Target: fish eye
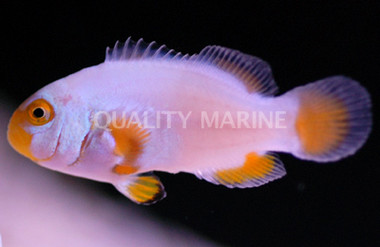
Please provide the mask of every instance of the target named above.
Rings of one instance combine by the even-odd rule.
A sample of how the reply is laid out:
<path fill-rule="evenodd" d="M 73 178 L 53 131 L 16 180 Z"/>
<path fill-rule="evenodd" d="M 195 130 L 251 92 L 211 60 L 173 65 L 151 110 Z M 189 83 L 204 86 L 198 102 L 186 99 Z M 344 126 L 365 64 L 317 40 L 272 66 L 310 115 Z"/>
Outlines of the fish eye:
<path fill-rule="evenodd" d="M 49 122 L 53 119 L 54 115 L 54 112 L 53 108 L 49 102 L 43 99 L 37 99 L 28 105 L 27 109 L 28 117 L 28 121 L 32 124 L 38 126 L 43 125 Z"/>
<path fill-rule="evenodd" d="M 40 118 L 44 117 L 45 113 L 44 109 L 40 107 L 38 107 L 34 109 L 33 112 L 33 116 L 36 118 Z"/>

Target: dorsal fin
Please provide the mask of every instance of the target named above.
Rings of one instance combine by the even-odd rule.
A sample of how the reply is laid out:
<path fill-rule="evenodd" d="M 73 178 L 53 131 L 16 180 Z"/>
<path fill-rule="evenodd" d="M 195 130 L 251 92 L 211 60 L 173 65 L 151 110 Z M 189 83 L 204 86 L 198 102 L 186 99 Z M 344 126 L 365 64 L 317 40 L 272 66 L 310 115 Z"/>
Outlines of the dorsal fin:
<path fill-rule="evenodd" d="M 245 54 L 239 51 L 219 46 L 207 46 L 195 57 L 190 59 L 197 61 L 210 64 L 232 74 L 240 80 L 245 83 L 249 92 L 254 93 L 258 93 L 269 96 L 277 93 L 278 89 L 274 80 L 273 77 L 270 66 L 264 61 L 256 57 Z"/>
<path fill-rule="evenodd" d="M 125 43 L 116 42 L 116 43 L 112 49 L 107 46 L 105 62 L 144 59 L 179 59 L 185 61 L 185 60 L 198 63 L 211 65 L 231 74 L 244 83 L 250 93 L 258 93 L 269 96 L 276 94 L 278 89 L 272 75 L 270 66 L 262 60 L 256 57 L 245 54 L 235 50 L 219 46 L 208 46 L 201 50 L 200 54 L 195 54 L 191 56 L 185 55 L 168 48 L 164 45 L 159 46 L 156 42 L 147 43 L 140 39 L 136 42 L 129 37 Z"/>
<path fill-rule="evenodd" d="M 129 37 L 124 44 L 118 41 L 115 44 L 113 48 L 107 47 L 106 51 L 106 55 L 105 62 L 112 61 L 116 61 L 137 59 L 154 58 L 152 59 L 159 58 L 179 58 L 188 57 L 183 55 L 179 52 L 176 52 L 172 49 L 167 48 L 165 44 L 160 46 L 154 41 L 147 44 L 142 38 L 135 42 Z"/>

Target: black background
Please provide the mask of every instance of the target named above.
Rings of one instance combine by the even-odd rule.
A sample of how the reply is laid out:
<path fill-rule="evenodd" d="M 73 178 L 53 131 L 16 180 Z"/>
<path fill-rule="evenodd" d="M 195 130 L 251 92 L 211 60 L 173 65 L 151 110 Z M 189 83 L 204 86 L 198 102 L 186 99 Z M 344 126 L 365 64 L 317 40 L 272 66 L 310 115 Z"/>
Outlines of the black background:
<path fill-rule="evenodd" d="M 116 40 L 125 40 L 129 35 L 137 39 L 142 37 L 147 41 L 156 41 L 183 53 L 196 53 L 206 45 L 215 44 L 231 47 L 262 58 L 271 65 L 281 93 L 303 84 L 332 75 L 343 74 L 358 80 L 371 94 L 374 106 L 373 111 L 375 118 L 378 112 L 377 99 L 380 95 L 379 78 L 379 19 L 380 9 L 377 1 L 299 2 L 294 4 L 269 1 L 265 2 L 252 1 L 248 6 L 240 1 L 219 2 L 187 1 L 162 2 L 158 1 L 124 1 L 117 3 L 60 4 L 51 1 L 39 6 L 34 5 L 1 3 L 1 35 L 3 43 L 1 47 L 1 93 L 15 106 L 44 85 L 86 67 L 103 62 L 105 46 L 112 46 Z M 180 223 L 209 238 L 229 246 L 379 246 L 380 229 L 379 194 L 379 133 L 375 120 L 373 130 L 367 143 L 357 154 L 341 161 L 328 164 L 320 164 L 299 160 L 285 153 L 280 156 L 287 169 L 287 177 L 258 188 L 241 190 L 233 190 L 198 180 L 194 176 L 187 174 L 174 175 L 159 173 L 168 193 L 168 198 L 155 205 L 138 209 L 173 223 Z M 109 185 L 93 183 L 106 196 L 121 198 L 119 203 L 132 204 Z"/>

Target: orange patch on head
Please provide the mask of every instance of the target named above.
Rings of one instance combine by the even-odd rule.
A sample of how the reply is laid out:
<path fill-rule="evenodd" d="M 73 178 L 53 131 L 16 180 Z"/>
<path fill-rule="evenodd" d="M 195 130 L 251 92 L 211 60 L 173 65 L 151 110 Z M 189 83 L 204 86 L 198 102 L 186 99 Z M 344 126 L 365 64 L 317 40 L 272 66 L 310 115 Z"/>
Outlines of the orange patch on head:
<path fill-rule="evenodd" d="M 37 158 L 33 156 L 30 150 L 32 139 L 32 135 L 25 130 L 25 127 L 30 126 L 41 126 L 48 123 L 53 119 L 55 115 L 53 107 L 49 102 L 44 99 L 36 99 L 27 106 L 25 110 L 17 109 L 12 116 L 8 126 L 8 140 L 12 147 L 21 154 L 31 159 L 32 160 L 37 161 Z"/>
<path fill-rule="evenodd" d="M 240 184 L 248 181 L 254 179 L 258 179 L 265 178 L 269 174 L 270 174 L 273 169 L 275 165 L 275 157 L 270 155 L 266 155 L 260 156 L 253 152 L 246 155 L 246 160 L 243 166 L 236 168 L 219 171 L 215 173 L 215 178 L 223 184 L 227 183 L 228 184 Z"/>
<path fill-rule="evenodd" d="M 313 93 L 306 93 L 301 96 L 299 112 L 296 122 L 296 130 L 299 136 L 304 151 L 309 154 L 316 155 L 322 154 L 337 147 L 344 139 L 348 132 L 348 114 L 347 109 L 343 102 L 337 98 L 332 98 L 334 97 Z"/>
<path fill-rule="evenodd" d="M 8 136 L 8 140 L 10 144 L 16 151 L 25 156 L 33 160 L 37 159 L 31 154 L 30 148 L 32 140 L 32 135 L 25 131 L 23 127 L 27 123 L 27 112 L 19 109 L 17 109 L 14 113 L 12 117 L 8 126 L 8 130 L 7 134 Z"/>
<path fill-rule="evenodd" d="M 143 151 L 144 145 L 148 140 L 149 135 L 150 135 L 148 131 L 144 129 L 136 123 L 132 122 L 129 120 L 125 121 L 125 124 L 121 119 L 117 119 L 116 124 L 110 126 L 112 136 L 114 137 L 115 143 L 115 147 L 114 151 L 116 155 L 122 156 L 124 158 L 122 164 L 119 164 L 114 167 L 113 171 L 119 174 L 130 174 L 135 172 L 138 170 L 135 164 L 136 161 Z"/>

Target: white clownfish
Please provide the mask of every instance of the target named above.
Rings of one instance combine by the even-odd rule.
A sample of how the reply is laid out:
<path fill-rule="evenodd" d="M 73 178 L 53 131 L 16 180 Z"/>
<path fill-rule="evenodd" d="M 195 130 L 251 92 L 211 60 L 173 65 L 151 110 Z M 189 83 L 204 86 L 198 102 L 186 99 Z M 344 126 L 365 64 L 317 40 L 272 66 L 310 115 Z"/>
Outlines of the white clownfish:
<path fill-rule="evenodd" d="M 123 44 L 117 42 L 113 49 L 107 48 L 105 61 L 98 65 L 84 69 L 52 83 L 39 90 L 20 105 L 11 118 L 8 128 L 8 141 L 15 150 L 44 167 L 64 173 L 113 184 L 118 190 L 134 202 L 141 204 L 151 204 L 165 197 L 164 187 L 152 171 L 160 171 L 172 173 L 184 172 L 191 173 L 214 184 L 221 184 L 230 188 L 245 188 L 256 187 L 282 177 L 286 172 L 283 165 L 273 152 L 288 152 L 301 159 L 322 162 L 335 161 L 355 153 L 365 142 L 370 132 L 372 122 L 370 97 L 366 90 L 355 81 L 343 76 L 334 76 L 296 88 L 280 96 L 275 96 L 277 89 L 269 65 L 260 59 L 237 51 L 218 46 L 207 46 L 198 54 L 190 56 L 175 52 L 153 42 L 148 44 L 141 39 L 134 43 L 130 38 Z"/>

